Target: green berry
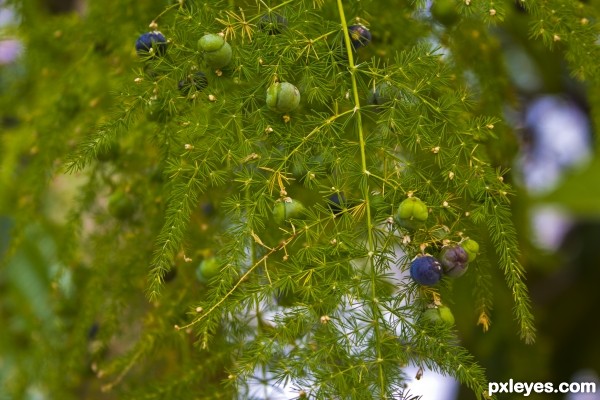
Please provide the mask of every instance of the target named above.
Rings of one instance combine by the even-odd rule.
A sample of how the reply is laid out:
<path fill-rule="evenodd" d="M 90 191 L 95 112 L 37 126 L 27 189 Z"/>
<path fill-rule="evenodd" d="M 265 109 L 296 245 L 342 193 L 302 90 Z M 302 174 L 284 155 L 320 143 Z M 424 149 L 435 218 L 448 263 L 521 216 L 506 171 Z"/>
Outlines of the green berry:
<path fill-rule="evenodd" d="M 471 239 L 467 239 L 461 243 L 461 245 L 467 253 L 469 262 L 473 261 L 476 258 L 479 251 L 479 245 L 476 241 Z"/>
<path fill-rule="evenodd" d="M 224 38 L 217 34 L 207 34 L 200 38 L 198 45 L 200 49 L 206 52 L 213 52 L 218 50 L 222 48 L 226 42 Z"/>
<path fill-rule="evenodd" d="M 111 215 L 118 219 L 123 220 L 127 219 L 132 216 L 135 210 L 135 205 L 132 199 L 128 194 L 121 190 L 118 190 L 109 197 L 108 202 L 108 210 Z"/>
<path fill-rule="evenodd" d="M 232 58 L 232 49 L 222 36 L 215 34 L 206 34 L 199 40 L 198 45 L 199 49 L 204 52 L 204 58 L 207 64 L 210 68 L 217 69 L 224 67 L 229 64 Z"/>
<path fill-rule="evenodd" d="M 443 306 L 439 306 L 438 309 L 440 316 L 442 320 L 445 324 L 450 326 L 454 325 L 455 321 L 455 319 L 449 307 Z"/>
<path fill-rule="evenodd" d="M 276 112 L 285 113 L 295 110 L 299 105 L 301 97 L 299 90 L 293 85 L 287 82 L 276 82 L 269 87 L 267 91 L 267 98 L 266 100 L 268 108 Z"/>
<path fill-rule="evenodd" d="M 220 269 L 220 265 L 217 259 L 213 257 L 205 259 L 200 263 L 196 270 L 196 274 L 197 278 L 200 282 L 205 284 L 209 282 L 213 278 L 218 275 Z"/>
<path fill-rule="evenodd" d="M 429 308 L 423 312 L 422 316 L 422 320 L 427 324 L 434 324 L 441 323 L 442 321 L 439 313 L 437 309 L 438 308 Z"/>
<path fill-rule="evenodd" d="M 418 197 L 409 197 L 402 202 L 399 206 L 396 215 L 396 219 L 401 226 L 412 229 L 418 228 L 420 226 L 428 219 L 428 208 Z"/>
<path fill-rule="evenodd" d="M 442 305 L 434 308 L 428 308 L 423 314 L 422 318 L 425 323 L 434 325 L 439 324 L 444 324 L 448 326 L 453 326 L 455 322 L 455 319 L 451 311 L 448 307 Z"/>
<path fill-rule="evenodd" d="M 278 200 L 275 205 L 273 209 L 273 215 L 275 220 L 278 224 L 282 224 L 283 222 L 291 218 L 301 218 L 305 211 L 305 208 L 302 203 L 296 200 L 287 197 L 282 200 Z"/>

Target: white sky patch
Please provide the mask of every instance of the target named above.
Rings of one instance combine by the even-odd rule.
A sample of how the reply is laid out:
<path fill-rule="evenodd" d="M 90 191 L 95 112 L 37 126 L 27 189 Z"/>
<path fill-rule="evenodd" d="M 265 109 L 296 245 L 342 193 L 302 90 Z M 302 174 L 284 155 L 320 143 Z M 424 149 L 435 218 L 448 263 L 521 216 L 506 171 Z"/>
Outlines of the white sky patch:
<path fill-rule="evenodd" d="M 459 383 L 452 377 L 442 375 L 430 370 L 424 370 L 422 376 L 419 380 L 415 378 L 419 369 L 418 367 L 411 365 L 404 370 L 408 377 L 413 379 L 407 380 L 407 388 L 412 396 L 422 395 L 422 400 L 456 400 L 459 388 Z"/>

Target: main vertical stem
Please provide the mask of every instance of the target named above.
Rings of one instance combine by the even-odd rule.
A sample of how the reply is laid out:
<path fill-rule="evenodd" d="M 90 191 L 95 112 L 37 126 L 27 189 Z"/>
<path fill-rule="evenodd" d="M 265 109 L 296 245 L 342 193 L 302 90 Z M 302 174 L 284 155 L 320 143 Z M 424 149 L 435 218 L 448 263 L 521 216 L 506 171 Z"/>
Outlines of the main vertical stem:
<path fill-rule="evenodd" d="M 351 77 L 353 95 L 359 141 L 361 160 L 361 166 L 365 184 L 362 188 L 362 190 L 365 201 L 367 224 L 368 256 L 367 267 L 370 267 L 371 275 L 371 309 L 373 317 L 372 321 L 375 337 L 375 341 L 381 396 L 385 397 L 386 389 L 386 385 L 382 363 L 383 359 L 380 346 L 381 340 L 381 335 L 379 323 L 380 313 L 376 298 L 376 272 L 374 263 L 375 249 L 375 242 L 374 238 L 370 202 L 369 177 L 370 174 L 367 168 L 366 145 L 364 138 L 360 101 L 356 76 L 357 69 L 354 63 L 354 58 L 351 40 L 349 33 L 343 6 L 343 0 L 337 0 L 338 9 L 342 26 Z"/>

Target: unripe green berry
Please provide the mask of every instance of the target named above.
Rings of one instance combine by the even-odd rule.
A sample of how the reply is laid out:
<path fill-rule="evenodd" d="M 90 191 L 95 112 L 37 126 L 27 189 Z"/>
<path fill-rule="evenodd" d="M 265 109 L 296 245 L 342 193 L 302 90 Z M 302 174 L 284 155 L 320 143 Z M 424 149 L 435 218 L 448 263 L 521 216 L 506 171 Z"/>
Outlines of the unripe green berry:
<path fill-rule="evenodd" d="M 439 306 L 438 309 L 441 318 L 444 323 L 450 326 L 454 325 L 455 321 L 455 319 L 449 307 L 443 306 Z"/>
<path fill-rule="evenodd" d="M 276 112 L 285 113 L 295 110 L 299 105 L 301 97 L 299 90 L 292 84 L 287 82 L 276 82 L 267 89 L 267 98 L 266 100 L 268 108 Z"/>
<path fill-rule="evenodd" d="M 220 266 L 218 260 L 214 257 L 210 257 L 212 258 L 205 259 L 199 264 L 196 270 L 196 274 L 197 278 L 200 282 L 205 284 L 209 282 L 213 277 L 217 276 L 220 270 Z"/>
<path fill-rule="evenodd" d="M 305 211 L 305 208 L 302 203 L 296 200 L 287 197 L 282 200 L 278 200 L 275 205 L 273 209 L 273 216 L 275 220 L 278 224 L 281 224 L 285 221 L 291 218 L 301 218 Z"/>
<path fill-rule="evenodd" d="M 475 260 L 479 251 L 479 245 L 476 241 L 471 239 L 467 239 L 461 243 L 461 245 L 467 253 L 468 255 L 468 261 L 470 262 L 474 260 Z"/>
<path fill-rule="evenodd" d="M 434 308 L 428 308 L 423 314 L 423 319 L 425 323 L 434 325 L 437 324 L 444 324 L 448 326 L 453 326 L 455 322 L 455 319 L 451 311 L 448 307 L 442 305 Z"/>
<path fill-rule="evenodd" d="M 224 67 L 229 64 L 232 58 L 232 49 L 222 36 L 215 34 L 206 34 L 198 42 L 199 49 L 204 52 L 204 58 L 207 64 L 211 68 L 218 69 Z"/>
<path fill-rule="evenodd" d="M 410 197 L 401 202 L 396 213 L 396 218 L 399 224 L 404 227 L 414 229 L 422 225 L 428 218 L 428 208 L 418 197 Z"/>
<path fill-rule="evenodd" d="M 216 34 L 206 34 L 199 39 L 198 46 L 202 51 L 209 52 L 213 52 L 218 50 L 222 48 L 226 42 L 224 38 L 220 35 Z"/>

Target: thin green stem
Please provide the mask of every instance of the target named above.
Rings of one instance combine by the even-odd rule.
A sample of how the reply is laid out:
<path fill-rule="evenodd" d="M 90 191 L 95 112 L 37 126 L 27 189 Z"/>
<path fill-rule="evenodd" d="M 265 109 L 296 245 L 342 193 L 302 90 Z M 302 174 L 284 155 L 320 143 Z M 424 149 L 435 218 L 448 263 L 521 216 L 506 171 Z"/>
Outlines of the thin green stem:
<path fill-rule="evenodd" d="M 381 341 L 381 334 L 379 324 L 379 310 L 376 297 L 376 271 L 373 259 L 375 255 L 375 243 L 373 231 L 373 223 L 371 213 L 370 201 L 369 179 L 370 173 L 367 168 L 366 147 L 364 136 L 359 94 L 356 76 L 357 69 L 354 60 L 351 41 L 343 7 L 343 0 L 337 0 L 338 9 L 344 35 L 344 39 L 347 53 L 354 101 L 355 105 L 353 111 L 355 112 L 359 139 L 362 172 L 365 176 L 365 184 L 363 188 L 363 195 L 365 199 L 367 226 L 368 248 L 368 263 L 370 264 L 371 278 L 371 307 L 373 315 L 373 323 L 375 339 L 381 396 L 385 398 L 386 386 L 382 363 L 383 359 L 380 345 Z"/>
<path fill-rule="evenodd" d="M 168 12 L 174 8 L 175 8 L 181 5 L 180 4 L 179 2 L 177 3 L 175 3 L 165 8 L 159 15 L 154 18 L 152 22 L 155 22 Z"/>

